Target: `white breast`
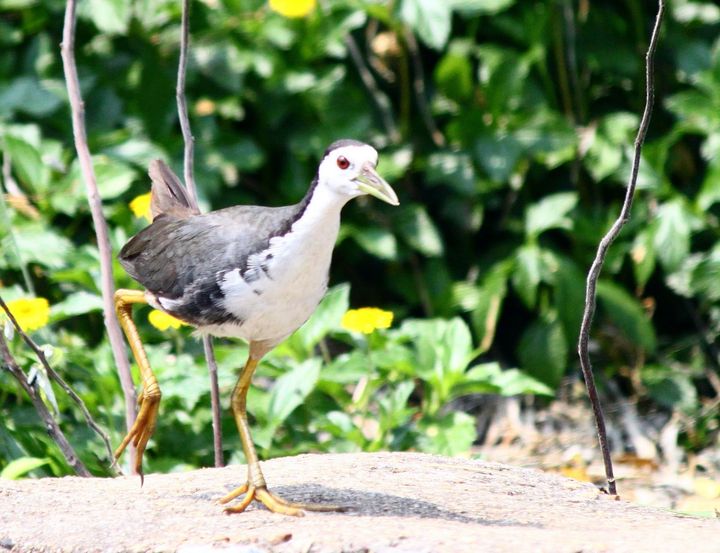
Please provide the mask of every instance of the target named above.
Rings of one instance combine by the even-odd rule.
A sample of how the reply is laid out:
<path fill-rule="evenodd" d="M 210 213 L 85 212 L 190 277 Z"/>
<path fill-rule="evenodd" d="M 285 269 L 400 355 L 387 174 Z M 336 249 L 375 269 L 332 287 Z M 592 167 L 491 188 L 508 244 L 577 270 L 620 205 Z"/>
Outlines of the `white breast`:
<path fill-rule="evenodd" d="M 269 250 L 253 255 L 248 260 L 247 270 L 242 275 L 239 268 L 225 274 L 221 287 L 225 296 L 223 307 L 244 322 L 240 325 L 223 325 L 202 329 L 214 335 L 240 337 L 249 341 L 268 340 L 279 342 L 291 334 L 308 319 L 326 292 L 328 276 L 332 253 L 339 229 L 340 211 L 344 202 L 342 198 L 316 190 L 311 201 L 302 217 L 293 225 L 287 235 L 271 238 Z"/>

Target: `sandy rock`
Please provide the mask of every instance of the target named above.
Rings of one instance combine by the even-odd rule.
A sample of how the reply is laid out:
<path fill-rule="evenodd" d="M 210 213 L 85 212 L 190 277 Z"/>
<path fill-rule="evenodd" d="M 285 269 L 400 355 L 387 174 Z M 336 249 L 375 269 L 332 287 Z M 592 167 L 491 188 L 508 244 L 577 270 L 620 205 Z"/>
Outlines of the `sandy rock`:
<path fill-rule="evenodd" d="M 720 520 L 691 518 L 610 499 L 590 485 L 534 470 L 472 460 L 449 458 L 412 453 L 305 455 L 271 460 L 262 464 L 271 489 L 290 500 L 342 504 L 350 509 L 344 513 L 309 513 L 301 519 L 274 514 L 255 504 L 242 514 L 226 515 L 216 500 L 243 481 L 246 467 L 238 466 L 162 475 L 147 474 L 143 488 L 135 476 L 106 479 L 63 478 L 0 482 L 0 549 L 21 552 L 37 551 L 110 552 L 177 551 L 183 553 L 228 552 L 254 553 L 387 552 L 633 552 L 719 552 Z"/>

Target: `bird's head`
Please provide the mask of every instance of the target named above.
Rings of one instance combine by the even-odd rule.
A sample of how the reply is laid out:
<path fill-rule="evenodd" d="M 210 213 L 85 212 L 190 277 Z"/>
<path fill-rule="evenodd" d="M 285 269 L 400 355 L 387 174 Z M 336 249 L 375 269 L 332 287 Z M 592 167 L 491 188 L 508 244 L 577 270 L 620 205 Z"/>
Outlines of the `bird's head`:
<path fill-rule="evenodd" d="M 344 196 L 351 198 L 367 194 L 371 195 L 392 205 L 398 205 L 399 201 L 395 192 L 385 180 L 377 173 L 378 153 L 373 147 L 358 141 L 348 139 L 336 141 L 328 147 L 318 168 L 318 184 L 326 187 Z"/>

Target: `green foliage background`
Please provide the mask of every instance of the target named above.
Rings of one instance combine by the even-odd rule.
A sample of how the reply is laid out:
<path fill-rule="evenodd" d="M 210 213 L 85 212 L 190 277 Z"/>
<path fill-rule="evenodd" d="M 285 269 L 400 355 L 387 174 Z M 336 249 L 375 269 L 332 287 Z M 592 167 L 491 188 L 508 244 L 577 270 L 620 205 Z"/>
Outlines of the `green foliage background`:
<path fill-rule="evenodd" d="M 382 151 L 380 170 L 401 196 L 400 208 L 360 201 L 347 206 L 332 273 L 333 290 L 316 318 L 265 362 L 249 402 L 256 419 L 255 439 L 266 456 L 313 450 L 410 448 L 447 453 L 464 453 L 476 437 L 474 421 L 457 399 L 472 393 L 553 393 L 565 375 L 577 375 L 576 344 L 584 294 L 584 279 L 599 240 L 619 211 L 644 98 L 644 55 L 656 7 L 654 2 L 474 0 L 325 1 L 307 18 L 290 20 L 268 10 L 261 0 L 207 0 L 192 3 L 192 46 L 187 89 L 196 144 L 196 176 L 205 209 L 241 203 L 283 205 L 303 196 L 322 150 L 335 138 L 352 137 L 373 143 Z M 717 440 L 717 392 L 711 385 L 718 366 L 719 301 L 720 99 L 720 9 L 711 2 L 679 0 L 670 4 L 657 57 L 657 102 L 643 158 L 632 219 L 611 250 L 600 284 L 591 355 L 603 378 L 616 378 L 623 392 L 651 409 L 679 412 L 683 418 L 685 447 L 701 448 Z M 64 4 L 57 0 L 0 0 L 0 144 L 6 169 L 5 192 L 23 191 L 31 206 L 3 203 L 0 224 L 0 283 L 5 301 L 31 294 L 30 285 L 52 304 L 51 325 L 33 335 L 37 342 L 53 345 L 51 362 L 80 393 L 117 444 L 123 432 L 122 399 L 100 313 L 98 253 L 74 148 L 59 52 Z M 181 174 L 182 139 L 174 106 L 181 3 L 162 0 L 81 0 L 76 51 L 90 143 L 114 251 L 145 224 L 129 211 L 128 201 L 149 189 L 146 169 L 151 158 L 164 158 Z M 186 329 L 159 334 L 140 313 L 141 329 L 164 392 L 161 424 L 148 460 L 151 471 L 212 464 L 209 404 L 201 347 Z M 68 469 L 8 372 L 0 371 L 0 471 L 64 474 Z M 106 472 L 104 451 L 65 396 L 55 394 L 64 428 L 94 472 Z M 342 330 L 338 321 L 348 306 L 375 305 L 396 313 L 396 328 L 364 338 Z M 344 40 L 351 33 L 390 107 L 390 122 L 362 81 Z M 227 395 L 245 353 L 242 344 L 218 342 L 222 389 Z M 224 421 L 226 453 L 241 461 L 235 429 L 229 417 Z M 15 337 L 12 350 L 28 371 L 35 361 Z M 435 144 L 423 111 L 428 110 L 446 142 Z M 114 279 L 119 288 L 134 286 L 117 264 Z M 420 99 L 414 87 L 416 78 L 425 81 Z M 422 76 L 413 61 L 415 40 Z"/>

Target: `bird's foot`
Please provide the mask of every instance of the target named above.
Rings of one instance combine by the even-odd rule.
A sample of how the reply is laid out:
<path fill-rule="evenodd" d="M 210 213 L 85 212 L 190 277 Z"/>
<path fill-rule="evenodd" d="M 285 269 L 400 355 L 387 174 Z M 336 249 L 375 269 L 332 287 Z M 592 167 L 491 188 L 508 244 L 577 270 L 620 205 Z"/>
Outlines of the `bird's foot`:
<path fill-rule="evenodd" d="M 135 472 L 143 478 L 142 463 L 143 455 L 149 440 L 155 431 L 161 395 L 159 387 L 158 388 L 156 381 L 141 392 L 138 401 L 140 408 L 134 423 L 114 453 L 115 461 L 117 461 L 131 441 L 136 448 L 135 467 Z"/>
<path fill-rule="evenodd" d="M 246 494 L 238 504 L 226 507 L 224 512 L 231 513 L 236 513 L 243 512 L 253 500 L 259 501 L 268 508 L 271 512 L 293 516 L 304 516 L 304 511 L 329 512 L 340 512 L 346 510 L 346 508 L 335 505 L 290 502 L 269 491 L 266 486 L 256 486 L 246 483 L 228 494 L 219 500 L 220 504 L 225 504 L 242 495 Z"/>

